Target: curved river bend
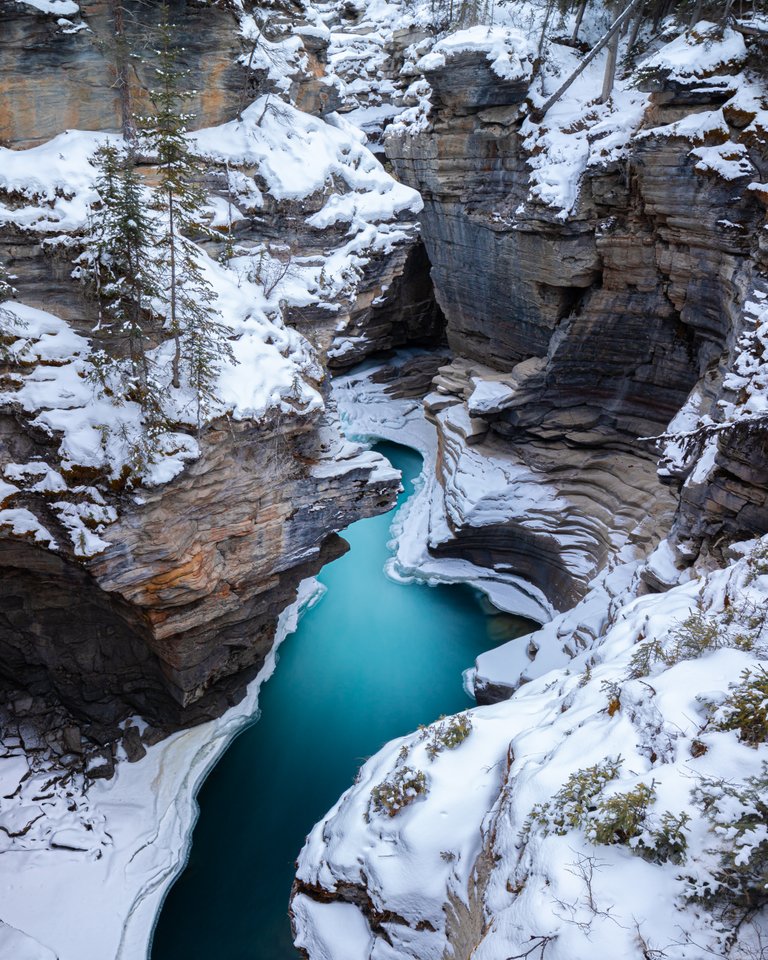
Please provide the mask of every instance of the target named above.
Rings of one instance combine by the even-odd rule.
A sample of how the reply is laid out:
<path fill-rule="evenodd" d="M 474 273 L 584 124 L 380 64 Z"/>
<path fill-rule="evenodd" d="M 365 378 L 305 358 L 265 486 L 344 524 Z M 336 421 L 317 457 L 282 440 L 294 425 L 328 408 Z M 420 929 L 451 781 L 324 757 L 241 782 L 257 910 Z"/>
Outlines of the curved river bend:
<path fill-rule="evenodd" d="M 350 785 L 360 764 L 390 739 L 472 705 L 462 686 L 462 673 L 484 649 L 533 629 L 530 621 L 504 615 L 488 616 L 473 591 L 464 586 L 397 584 L 384 576 L 392 512 L 356 523 L 343 534 L 352 548 L 345 556 L 324 568 L 318 579 L 328 588 L 321 602 L 302 617 L 297 631 L 282 644 L 276 671 L 260 692 L 260 718 L 236 738 L 211 772 L 198 795 L 200 810 L 188 865 L 167 896 L 154 936 L 151 960 L 292 960 L 297 957 L 286 912 L 296 858 L 308 832 Z M 417 452 L 386 442 L 375 447 L 404 473 L 400 504 L 413 492 L 413 482 L 422 468 Z"/>

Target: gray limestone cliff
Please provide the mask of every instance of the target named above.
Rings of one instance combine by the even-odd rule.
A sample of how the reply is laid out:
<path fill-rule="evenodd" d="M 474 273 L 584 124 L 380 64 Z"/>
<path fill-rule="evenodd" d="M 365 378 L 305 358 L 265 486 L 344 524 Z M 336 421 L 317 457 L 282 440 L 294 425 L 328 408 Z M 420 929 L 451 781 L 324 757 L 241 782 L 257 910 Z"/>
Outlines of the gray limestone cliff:
<path fill-rule="evenodd" d="M 767 162 L 761 139 L 741 133 L 755 117 L 725 105 L 723 128 L 697 139 L 668 125 L 683 118 L 719 108 L 738 90 L 737 77 L 701 81 L 694 92 L 659 76 L 644 82 L 652 94 L 639 130 L 621 159 L 590 165 L 580 181 L 578 203 L 567 217 L 529 196 L 532 159 L 522 131 L 528 112 L 528 82 L 499 82 L 483 52 L 468 51 L 424 72 L 432 91 L 432 108 L 422 129 L 397 129 L 385 143 L 397 177 L 420 190 L 423 198 L 422 231 L 455 362 L 442 371 L 427 402 L 440 432 L 446 489 L 462 444 L 516 460 L 568 502 L 567 517 L 515 520 L 474 526 L 456 521 L 452 536 L 436 551 L 469 557 L 482 564 L 507 563 L 543 589 L 560 610 L 572 606 L 624 537 L 652 545 L 673 529 L 680 568 L 727 543 L 767 531 L 764 424 L 760 421 L 716 433 L 716 469 L 703 484 L 684 484 L 697 457 L 657 476 L 659 446 L 640 439 L 662 435 L 692 394 L 700 398 L 696 411 L 719 421 L 725 373 L 732 370 L 739 337 L 749 328 L 748 299 L 765 284 L 764 196 L 746 187 Z M 691 148 L 729 138 L 746 148 L 748 163 L 736 181 L 703 171 Z M 453 404 L 464 404 L 463 421 L 440 414 Z M 481 381 L 496 389 L 475 390 Z"/>

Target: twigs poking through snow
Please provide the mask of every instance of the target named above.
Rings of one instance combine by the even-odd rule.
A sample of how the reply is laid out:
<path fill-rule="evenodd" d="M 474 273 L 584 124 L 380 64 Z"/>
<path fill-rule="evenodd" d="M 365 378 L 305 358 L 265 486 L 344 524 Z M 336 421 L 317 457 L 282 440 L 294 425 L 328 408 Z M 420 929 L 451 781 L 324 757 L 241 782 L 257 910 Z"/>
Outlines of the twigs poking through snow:
<path fill-rule="evenodd" d="M 557 939 L 557 935 L 532 935 L 529 940 L 533 942 L 527 951 L 512 955 L 506 960 L 522 960 L 533 956 L 538 950 L 538 960 L 544 957 L 546 948 Z"/>
<path fill-rule="evenodd" d="M 666 952 L 660 948 L 653 947 L 650 941 L 642 931 L 640 922 L 633 918 L 635 926 L 635 931 L 637 943 L 641 950 L 644 960 L 664 960 L 667 956 Z"/>
<path fill-rule="evenodd" d="M 612 906 L 601 910 L 596 903 L 593 887 L 595 869 L 609 865 L 604 861 L 600 861 L 594 856 L 577 853 L 577 859 L 566 871 L 584 883 L 586 894 L 584 898 L 571 903 L 555 898 L 554 902 L 562 909 L 570 913 L 570 917 L 560 915 L 561 919 L 578 927 L 583 933 L 589 933 L 595 918 L 609 919 L 618 926 L 624 928 L 615 917 L 611 915 Z M 586 906 L 589 916 L 589 920 L 577 920 L 576 916 L 582 906 Z"/>

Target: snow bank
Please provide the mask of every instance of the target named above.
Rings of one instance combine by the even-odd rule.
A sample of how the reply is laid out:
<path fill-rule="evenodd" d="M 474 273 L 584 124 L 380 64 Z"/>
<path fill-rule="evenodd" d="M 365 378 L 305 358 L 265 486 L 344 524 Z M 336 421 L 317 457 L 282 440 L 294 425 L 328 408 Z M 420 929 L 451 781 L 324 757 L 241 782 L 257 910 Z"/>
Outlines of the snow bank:
<path fill-rule="evenodd" d="M 663 72 L 669 79 L 678 80 L 696 77 L 701 78 L 719 74 L 740 66 L 745 62 L 747 53 L 743 35 L 727 25 L 725 29 L 707 21 L 700 21 L 693 29 L 680 35 L 642 63 L 643 72 Z"/>
<path fill-rule="evenodd" d="M 255 166 L 275 199 L 302 199 L 327 188 L 331 194 L 322 210 L 308 220 L 313 227 L 324 228 L 340 220 L 354 225 L 388 219 L 403 213 L 416 214 L 422 207 L 421 199 L 415 191 L 395 181 L 363 144 L 364 136 L 340 118 L 333 125 L 296 109 L 289 104 L 268 95 L 260 98 L 243 111 L 242 118 L 217 127 L 200 130 L 190 136 L 198 151 L 221 162 Z M 343 193 L 333 189 L 336 180 L 347 189 Z"/>
<path fill-rule="evenodd" d="M 765 619 L 751 629 L 751 650 L 738 638 L 753 609 L 764 607 L 768 578 L 753 575 L 763 561 L 747 557 L 694 582 L 620 606 L 592 647 L 567 665 L 525 685 L 511 700 L 469 711 L 473 730 L 462 744 L 429 760 L 421 733 L 390 743 L 364 765 L 358 780 L 311 833 L 299 860 L 298 876 L 309 898 L 319 886 L 333 899 L 360 910 L 360 889 L 380 913 L 398 918 L 375 933 L 374 946 L 359 956 L 440 956 L 462 942 L 481 960 L 496 960 L 519 955 L 539 943 L 554 960 L 587 960 L 596 956 L 648 957 L 650 949 L 678 959 L 721 954 L 727 929 L 699 906 L 689 905 L 689 876 L 706 877 L 717 868 L 717 837 L 691 790 L 711 777 L 739 783 L 758 773 L 766 750 L 740 743 L 736 732 L 712 729 L 710 704 L 721 702 L 746 668 L 754 668 L 768 653 Z M 608 758 L 615 760 L 618 770 L 600 796 L 606 800 L 645 785 L 651 792 L 644 820 L 652 831 L 666 813 L 689 816 L 686 861 L 644 859 L 630 843 L 594 843 L 580 819 L 560 830 L 548 829 L 538 813 L 567 781 Z M 682 661 L 656 662 L 647 678 L 634 672 L 634 659 L 641 644 L 658 643 L 669 649 L 674 631 L 693 614 L 717 625 L 718 645 Z M 404 763 L 428 776 L 428 794 L 390 818 L 370 811 L 371 790 Z M 332 955 L 337 940 L 314 907 L 296 915 L 298 936 L 311 957 Z M 756 942 L 756 929 L 741 930 L 745 957 Z"/>
<path fill-rule="evenodd" d="M 51 771 L 37 770 L 32 778 L 22 779 L 28 768 L 18 747 L 0 757 L 0 780 L 4 793 L 0 826 L 12 816 L 19 822 L 35 821 L 27 833 L 10 841 L 0 830 L 0 899 L 3 919 L 0 923 L 0 956 L 19 960 L 138 960 L 147 956 L 152 928 L 166 891 L 185 862 L 197 811 L 194 798 L 205 776 L 239 730 L 257 713 L 259 689 L 274 669 L 279 645 L 296 627 L 299 615 L 319 597 L 317 581 L 304 581 L 297 601 L 280 616 L 274 648 L 243 700 L 217 720 L 178 733 L 150 748 L 138 763 L 119 762 L 114 778 L 86 783 L 80 775 L 51 785 Z M 39 793 L 51 794 L 41 800 Z"/>
<path fill-rule="evenodd" d="M 75 332 L 69 323 L 47 312 L 16 302 L 4 303 L 7 333 L 15 338 L 9 347 L 12 363 L 22 372 L 8 376 L 6 389 L 0 390 L 0 405 L 25 414 L 31 427 L 58 444 L 56 468 L 41 461 L 28 464 L 0 463 L 3 474 L 48 503 L 68 531 L 75 556 L 86 558 L 103 551 L 110 543 L 99 536 L 117 517 L 117 510 L 107 505 L 97 487 L 81 485 L 80 474 L 100 474 L 109 479 L 120 480 L 125 464 L 131 461 L 131 440 L 140 432 L 141 410 L 133 401 L 118 405 L 96 390 L 88 378 L 90 341 Z M 147 466 L 143 479 L 147 486 L 168 482 L 182 470 L 186 462 L 200 455 L 195 437 L 170 431 L 158 438 L 156 456 Z M 29 537 L 54 549 L 59 546 L 44 524 L 29 511 L 0 510 L 0 524 L 15 537 Z M 76 502 L 61 501 L 61 493 L 68 493 Z M 14 497 L 6 491 L 6 500 Z"/>
<path fill-rule="evenodd" d="M 92 155 L 102 143 L 120 139 L 100 132 L 80 131 L 65 131 L 44 144 L 25 150 L 14 150 L 0 146 L 0 191 L 13 195 L 18 199 L 14 203 L 0 202 L 0 223 L 14 223 L 24 228 L 42 232 L 66 232 L 78 230 L 85 224 L 91 204 L 97 196 L 93 186 L 96 172 L 91 162 Z"/>
<path fill-rule="evenodd" d="M 417 64 L 418 68 L 426 72 L 444 67 L 452 58 L 461 53 L 478 51 L 485 54 L 491 65 L 492 72 L 503 81 L 524 80 L 530 77 L 532 69 L 533 51 L 527 37 L 520 31 L 498 26 L 490 26 L 478 25 L 449 35 L 436 43 L 428 54 L 421 58 Z"/>
<path fill-rule="evenodd" d="M 43 13 L 65 17 L 69 17 L 78 13 L 80 9 L 79 4 L 71 0 L 20 0 L 26 5 L 34 8 Z"/>

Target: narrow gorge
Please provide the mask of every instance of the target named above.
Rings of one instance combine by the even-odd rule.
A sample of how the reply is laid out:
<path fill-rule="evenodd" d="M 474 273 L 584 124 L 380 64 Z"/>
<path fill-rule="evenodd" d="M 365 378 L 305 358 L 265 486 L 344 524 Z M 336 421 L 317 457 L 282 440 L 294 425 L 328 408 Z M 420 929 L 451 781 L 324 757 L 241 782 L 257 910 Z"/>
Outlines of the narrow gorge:
<path fill-rule="evenodd" d="M 289 941 L 309 960 L 667 958 L 757 960 L 768 953 L 767 552 L 768 183 L 768 15 L 759 4 L 655 1 L 458 3 L 391 0 L 0 0 L 0 960 L 125 960 L 296 955 Z M 206 917 L 206 884 L 230 862 L 241 916 L 224 922 L 224 890 Z M 374 561 L 387 577 L 367 595 L 363 524 L 390 542 Z M 206 777 L 219 798 L 209 821 L 203 799 L 198 833 L 223 863 L 195 858 L 196 797 Z M 417 450 L 424 464 L 404 507 L 395 447 Z M 182 897 L 189 845 L 197 899 Z M 378 709 L 399 719 L 379 728 Z M 331 693 L 314 689 L 326 669 Z"/>

